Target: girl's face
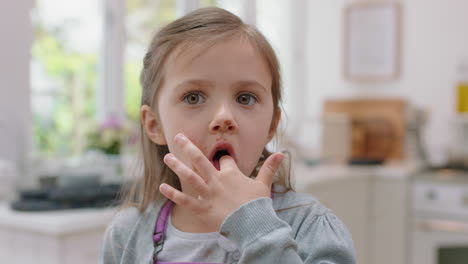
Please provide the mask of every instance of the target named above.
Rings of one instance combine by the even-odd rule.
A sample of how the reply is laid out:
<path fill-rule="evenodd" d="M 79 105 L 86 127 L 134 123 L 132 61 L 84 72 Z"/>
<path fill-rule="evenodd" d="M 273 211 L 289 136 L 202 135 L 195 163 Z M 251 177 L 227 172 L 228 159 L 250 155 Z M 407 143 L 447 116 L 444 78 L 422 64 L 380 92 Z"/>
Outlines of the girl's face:
<path fill-rule="evenodd" d="M 167 144 L 170 151 L 188 166 L 193 168 L 187 158 L 180 154 L 174 144 L 175 134 L 182 133 L 192 141 L 219 170 L 219 164 L 213 156 L 218 148 L 227 149 L 236 162 L 240 170 L 246 175 L 250 175 L 256 166 L 263 149 L 273 136 L 279 120 L 279 111 L 273 121 L 272 77 L 266 63 L 259 53 L 248 41 L 235 38 L 215 45 L 207 49 L 202 44 L 198 44 L 188 50 L 176 49 L 168 58 L 165 64 L 164 81 L 158 92 L 157 100 L 159 123 L 155 125 L 155 136 L 151 137 L 155 143 L 162 145 Z"/>

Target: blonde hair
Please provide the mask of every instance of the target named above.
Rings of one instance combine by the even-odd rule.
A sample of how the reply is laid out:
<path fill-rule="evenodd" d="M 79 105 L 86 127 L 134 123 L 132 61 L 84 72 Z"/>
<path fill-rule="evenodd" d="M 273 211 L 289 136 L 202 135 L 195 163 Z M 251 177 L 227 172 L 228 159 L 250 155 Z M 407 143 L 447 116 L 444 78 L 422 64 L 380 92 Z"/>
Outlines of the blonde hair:
<path fill-rule="evenodd" d="M 272 126 L 274 125 L 275 115 L 281 111 L 280 103 L 281 99 L 280 70 L 278 61 L 273 49 L 266 39 L 255 27 L 243 23 L 241 19 L 228 11 L 218 8 L 211 7 L 196 10 L 176 20 L 162 28 L 154 37 L 144 58 L 140 81 L 142 88 L 141 106 L 146 105 L 157 112 L 157 93 L 164 80 L 164 64 L 169 55 L 177 48 L 181 47 L 185 48 L 195 43 L 211 46 L 231 38 L 240 37 L 249 41 L 260 53 L 267 63 L 272 79 L 272 96 L 274 108 L 272 119 Z M 176 174 L 164 164 L 163 158 L 169 151 L 167 145 L 157 145 L 146 135 L 144 127 L 141 123 L 141 153 L 143 160 L 143 177 L 136 180 L 132 189 L 126 193 L 126 202 L 137 206 L 140 211 L 144 211 L 150 203 L 162 198 L 159 188 L 160 183 L 166 183 L 180 190 L 181 186 Z M 290 188 L 289 170 L 282 167 L 278 173 L 281 182 Z M 254 178 L 263 163 L 272 153 L 264 148 L 256 169 L 253 173 Z"/>

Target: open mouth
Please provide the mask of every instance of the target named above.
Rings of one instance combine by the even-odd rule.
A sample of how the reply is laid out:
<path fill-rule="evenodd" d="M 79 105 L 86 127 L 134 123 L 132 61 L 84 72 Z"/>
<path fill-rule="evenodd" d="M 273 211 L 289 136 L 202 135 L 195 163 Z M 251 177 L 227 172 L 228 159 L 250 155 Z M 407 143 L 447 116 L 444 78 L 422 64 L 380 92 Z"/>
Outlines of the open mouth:
<path fill-rule="evenodd" d="M 220 170 L 220 161 L 221 157 L 225 155 L 229 155 L 229 153 L 225 150 L 220 150 L 216 152 L 214 157 L 212 161 L 213 164 L 218 171 Z"/>
<path fill-rule="evenodd" d="M 233 149 L 231 145 L 229 144 L 220 144 L 216 146 L 211 155 L 210 161 L 211 161 L 214 167 L 219 171 L 220 169 L 220 159 L 224 156 L 226 155 L 231 156 L 234 158 L 233 155 Z"/>

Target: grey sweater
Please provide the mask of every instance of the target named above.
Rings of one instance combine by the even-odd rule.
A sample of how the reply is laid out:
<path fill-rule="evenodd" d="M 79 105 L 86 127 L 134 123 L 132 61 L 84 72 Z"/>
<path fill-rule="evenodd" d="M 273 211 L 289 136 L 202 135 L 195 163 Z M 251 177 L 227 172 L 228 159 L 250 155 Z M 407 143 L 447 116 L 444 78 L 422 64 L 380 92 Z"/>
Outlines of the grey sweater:
<path fill-rule="evenodd" d="M 351 264 L 356 262 L 352 240 L 349 233 L 343 223 L 328 209 L 323 206 L 315 199 L 307 195 L 290 191 L 285 193 L 274 193 L 274 198 L 260 198 L 244 204 L 225 219 L 219 233 L 236 246 L 240 252 L 239 263 L 251 264 L 262 263 L 284 263 Z M 128 208 L 119 212 L 108 227 L 104 237 L 99 263 L 109 264 L 114 263 L 152 263 L 152 257 L 154 251 L 152 237 L 157 216 L 165 200 L 151 206 L 141 215 L 135 207 Z M 223 263 L 226 259 L 220 259 L 216 262 Z"/>

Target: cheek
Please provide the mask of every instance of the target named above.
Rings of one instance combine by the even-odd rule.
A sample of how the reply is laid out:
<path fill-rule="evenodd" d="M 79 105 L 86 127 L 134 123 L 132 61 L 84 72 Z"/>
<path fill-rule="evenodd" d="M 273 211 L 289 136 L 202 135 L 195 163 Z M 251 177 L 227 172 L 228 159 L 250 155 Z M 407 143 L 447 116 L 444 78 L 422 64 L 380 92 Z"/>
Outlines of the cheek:
<path fill-rule="evenodd" d="M 170 152 L 172 153 L 185 164 L 189 166 L 191 163 L 177 146 L 175 146 L 174 137 L 179 133 L 183 133 L 187 137 L 204 153 L 207 151 L 201 148 L 202 144 L 200 144 L 203 137 L 203 134 L 199 131 L 203 131 L 203 124 L 198 120 L 187 115 L 187 113 L 181 112 L 179 108 L 175 107 L 166 102 L 170 99 L 164 98 L 166 101 L 160 98 L 161 102 L 159 106 L 159 111 L 163 130 L 166 141 Z"/>
<path fill-rule="evenodd" d="M 268 133 L 270 125 L 270 122 L 263 121 L 261 126 L 252 126 L 247 130 L 245 130 L 241 140 L 242 142 L 242 156 L 246 157 L 243 158 L 240 165 L 241 169 L 244 174 L 249 175 L 252 173 L 256 166 L 263 150 L 267 142 L 268 138 Z"/>
<path fill-rule="evenodd" d="M 186 137 L 190 139 L 190 141 L 202 151 L 202 153 L 206 153 L 206 150 L 202 143 L 203 135 L 200 133 L 195 132 L 200 130 L 195 128 L 196 124 L 187 124 L 185 121 L 182 126 L 176 126 L 168 127 L 166 132 L 168 132 L 166 136 L 168 140 L 168 145 L 169 151 L 173 154 L 187 166 L 192 169 L 192 163 L 189 159 L 187 155 L 182 152 L 181 148 L 175 145 L 174 138 L 178 133 L 183 133 Z"/>
<path fill-rule="evenodd" d="M 244 141 L 246 147 L 243 149 L 242 154 L 243 158 L 239 161 L 241 162 L 239 166 L 242 172 L 246 175 L 251 175 L 257 165 L 258 161 L 265 146 L 264 144 L 261 144 L 261 142 L 257 140 L 252 140 L 252 138 L 249 138 Z"/>
<path fill-rule="evenodd" d="M 201 135 L 198 135 L 196 131 L 199 131 L 201 126 L 200 122 L 196 122 L 196 120 L 189 118 L 188 119 L 184 113 L 179 113 L 176 111 L 170 111 L 165 114 L 162 118 L 162 122 L 163 126 L 164 134 L 169 146 L 173 145 L 174 138 L 178 133 L 182 133 L 192 141 L 197 141 Z"/>

